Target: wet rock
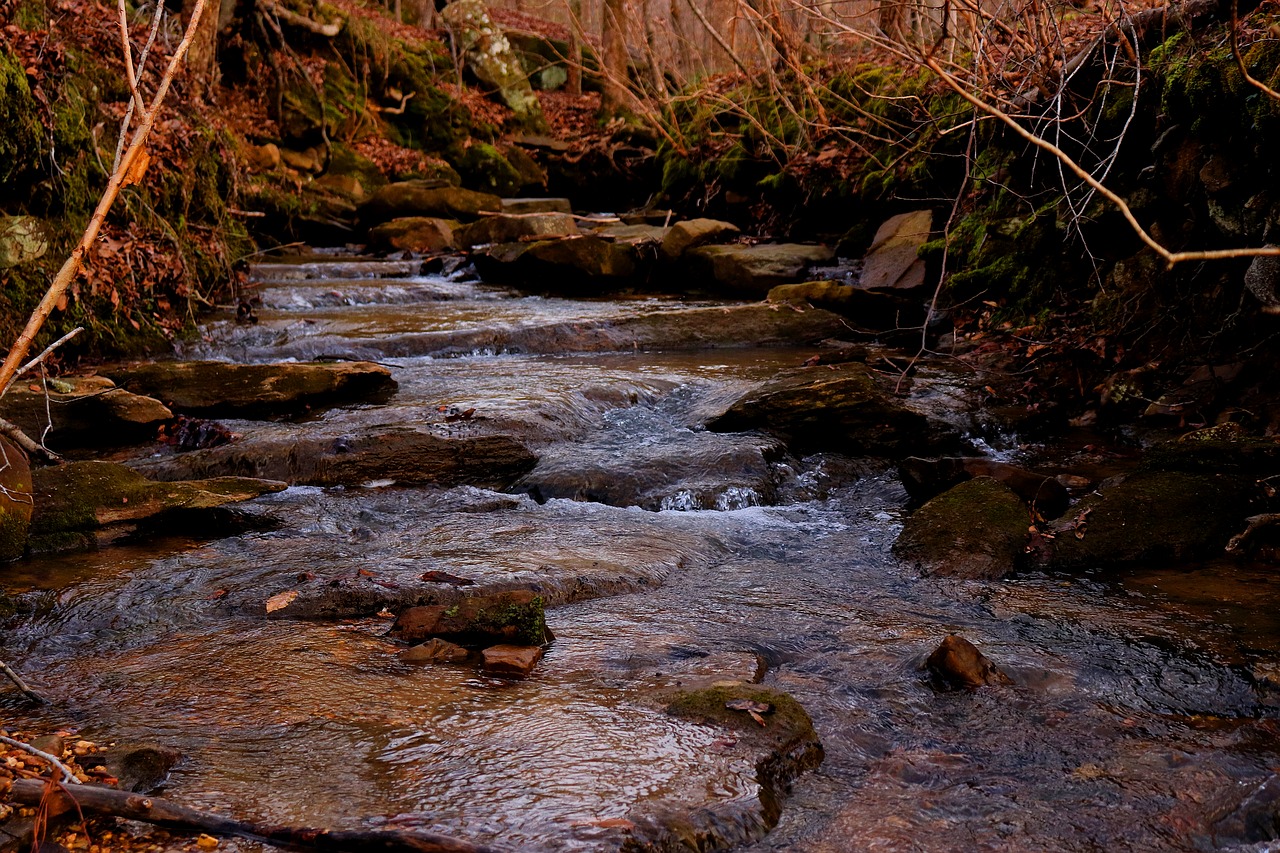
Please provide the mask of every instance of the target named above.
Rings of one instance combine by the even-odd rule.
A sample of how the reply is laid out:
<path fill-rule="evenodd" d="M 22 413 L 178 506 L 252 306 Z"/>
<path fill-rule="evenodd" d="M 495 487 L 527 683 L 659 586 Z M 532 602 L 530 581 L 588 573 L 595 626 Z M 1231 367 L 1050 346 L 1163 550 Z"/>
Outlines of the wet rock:
<path fill-rule="evenodd" d="M 48 251 L 49 243 L 45 227 L 40 219 L 30 216 L 8 216 L 0 215 L 0 269 L 19 266 L 39 259 Z"/>
<path fill-rule="evenodd" d="M 566 198 L 503 198 L 501 202 L 501 209 L 503 213 L 516 215 L 538 213 L 557 213 L 572 214 L 572 208 L 570 200 Z"/>
<path fill-rule="evenodd" d="M 145 527 L 170 532 L 198 528 L 204 523 L 223 524 L 216 512 L 224 506 L 285 489 L 283 482 L 239 477 L 227 477 L 181 482 L 156 482 L 121 464 L 99 461 L 79 461 L 36 470 L 31 478 L 35 503 L 29 531 L 28 550 L 38 553 L 76 549 L 106 544 Z"/>
<path fill-rule="evenodd" d="M 1191 432 L 1176 439 L 1154 443 L 1143 457 L 1141 467 L 1147 470 L 1223 474 L 1260 479 L 1280 474 L 1280 442 L 1272 437 L 1256 437 L 1243 434 L 1233 425 L 1224 425 Z"/>
<path fill-rule="evenodd" d="M 163 785 L 172 769 L 182 758 L 182 754 L 171 748 L 153 744 L 130 744 L 116 746 L 100 756 L 100 766 L 104 766 L 110 774 L 118 779 L 118 787 L 122 790 L 143 793 L 150 792 Z"/>
<path fill-rule="evenodd" d="M 400 651 L 396 656 L 401 661 L 416 663 L 444 663 L 457 664 L 464 663 L 470 658 L 471 654 L 466 648 L 436 637 L 425 642 Z"/>
<path fill-rule="evenodd" d="M 507 644 L 500 644 L 482 650 L 483 668 L 487 673 L 510 677 L 524 678 L 531 674 L 545 652 L 541 646 L 526 646 Z"/>
<path fill-rule="evenodd" d="M 501 199 L 495 195 L 448 186 L 426 186 L 414 180 L 389 184 L 376 190 L 358 209 L 360 217 L 366 223 L 374 224 L 404 217 L 432 217 L 470 221 L 477 219 L 482 211 L 496 212 L 501 210 Z"/>
<path fill-rule="evenodd" d="M 138 470 L 163 481 L 201 477 L 235 475 L 261 477 L 308 485 L 357 485 L 368 482 L 388 480 L 403 484 L 477 485 L 503 489 L 532 468 L 538 458 L 516 439 L 507 435 L 447 436 L 409 426 L 378 426 L 354 435 L 309 431 L 302 434 L 287 432 L 246 437 L 237 443 L 166 457 L 154 457 L 133 463 Z"/>
<path fill-rule="evenodd" d="M 451 32 L 468 65 L 483 84 L 495 91 L 526 129 L 536 132 L 545 130 L 547 126 L 539 101 L 534 93 L 520 59 L 501 30 L 491 19 L 482 0 L 456 0 L 442 9 L 441 17 Z"/>
<path fill-rule="evenodd" d="M 667 232 L 665 227 L 641 223 L 642 224 L 617 224 L 604 226 L 595 230 L 595 234 L 605 239 L 613 242 L 635 247 L 660 245 Z"/>
<path fill-rule="evenodd" d="M 454 237 L 455 221 L 431 217 L 400 217 L 370 228 L 367 238 L 370 248 L 385 250 L 404 250 L 426 254 L 448 251 L 457 247 Z"/>
<path fill-rule="evenodd" d="M 97 447 L 136 442 L 154 437 L 159 426 L 172 418 L 174 414 L 158 400 L 122 389 L 105 376 L 52 379 L 46 389 L 37 382 L 18 382 L 0 401 L 0 415 L 16 424 L 29 435 L 40 436 L 48 429 L 47 442 L 56 449 L 87 446 Z"/>
<path fill-rule="evenodd" d="M 1008 685 L 1013 682 L 969 641 L 955 634 L 947 636 L 929 656 L 926 662 L 927 670 L 945 685 L 954 689 L 976 689 L 983 686 Z"/>
<path fill-rule="evenodd" d="M 608 240 L 591 234 L 569 238 L 529 243 L 507 243 L 497 244 L 472 256 L 477 269 L 486 280 L 527 284 L 532 280 L 551 292 L 590 288 L 615 287 L 632 280 L 637 275 L 637 256 L 633 246 Z"/>
<path fill-rule="evenodd" d="M 1048 529 L 1054 536 L 1047 549 L 1037 557 L 1037 562 L 1051 569 L 1111 567 L 1158 562 L 1180 562 L 1221 554 L 1229 539 L 1243 527 L 1242 520 L 1248 516 L 1254 480 L 1219 474 L 1197 474 L 1177 472 L 1141 472 L 1103 484 L 1099 492 L 1083 498 L 1070 513 Z"/>
<path fill-rule="evenodd" d="M 792 244 L 761 244 L 753 246 L 739 245 L 705 246 L 689 250 L 685 254 L 694 273 L 703 272 L 721 287 L 738 296 L 763 298 L 774 286 L 800 281 L 811 266 L 829 261 L 835 256 L 832 250 L 825 246 Z"/>
<path fill-rule="evenodd" d="M 787 371 L 733 403 L 726 412 L 710 421 L 706 427 L 719 433 L 760 429 L 782 436 L 799 451 L 830 450 L 856 455 L 901 457 L 924 446 L 953 447 L 959 442 L 954 429 L 903 406 L 879 388 L 870 370 L 864 365 L 850 363 L 817 369 L 805 368 Z"/>
<path fill-rule="evenodd" d="M 1212 834 L 1216 847 L 1234 847 L 1241 844 L 1250 845 L 1276 841 L 1280 836 L 1280 776 L 1274 773 L 1260 783 L 1254 783 L 1244 798 L 1226 809 L 1226 813 L 1216 819 L 1212 825 Z M 1269 845 L 1261 849 L 1270 849 Z"/>
<path fill-rule="evenodd" d="M 534 213 L 530 214 L 502 214 L 484 217 L 459 229 L 457 235 L 459 245 L 465 248 L 483 244 L 512 243 L 539 238 L 564 237 L 578 234 L 578 228 L 572 215 L 563 213 Z"/>
<path fill-rule="evenodd" d="M 468 597 L 452 605 L 432 605 L 407 608 L 400 613 L 389 632 L 390 636 L 403 641 L 415 642 L 437 637 L 460 643 L 491 643 L 495 641 L 520 645 L 537 646 L 547 641 L 542 597 L 529 590 L 512 590 Z"/>
<path fill-rule="evenodd" d="M 866 258 L 860 282 L 861 287 L 871 289 L 911 290 L 924 286 L 925 264 L 918 256 L 918 251 L 930 237 L 933 214 L 928 209 L 895 216 L 886 221 L 876 232 Z"/>
<path fill-rule="evenodd" d="M 1066 511 L 1070 499 L 1067 489 L 1058 479 L 1006 463 L 982 458 L 950 457 L 931 459 L 909 457 L 899 462 L 898 469 L 904 488 L 915 501 L 926 501 L 957 484 L 975 477 L 989 477 L 1007 486 L 1043 518 L 1056 518 Z"/>
<path fill-rule="evenodd" d="M 727 242 L 740 235 L 740 229 L 731 223 L 705 218 L 679 221 L 670 227 L 662 238 L 661 251 L 663 257 L 670 261 L 681 258 L 688 250 L 711 244 Z"/>
<path fill-rule="evenodd" d="M 32 486 L 32 475 L 26 455 L 7 438 L 0 437 L 0 561 L 14 560 L 22 556 L 26 548 L 29 528 L 33 509 Z"/>
<path fill-rule="evenodd" d="M 997 579 L 1013 571 L 1019 565 L 1025 549 L 1030 519 L 1027 508 L 1020 497 L 1004 485 L 988 477 L 978 477 L 956 486 L 927 502 L 908 518 L 893 548 L 894 554 L 923 573 L 971 579 Z"/>
<path fill-rule="evenodd" d="M 104 372 L 121 385 L 160 397 L 176 412 L 215 417 L 266 417 L 301 413 L 319 407 L 386 397 L 397 388 L 388 368 L 365 362 L 257 364 L 238 364 L 222 362 L 194 361 L 190 362 L 160 362 L 113 368 Z"/>
<path fill-rule="evenodd" d="M 811 306 L 837 312 L 852 319 L 861 328 L 881 330 L 902 327 L 923 317 L 924 309 L 919 300 L 907 299 L 898 294 L 874 291 L 832 280 L 780 285 L 771 289 L 766 297 L 768 302 L 778 304 Z"/>

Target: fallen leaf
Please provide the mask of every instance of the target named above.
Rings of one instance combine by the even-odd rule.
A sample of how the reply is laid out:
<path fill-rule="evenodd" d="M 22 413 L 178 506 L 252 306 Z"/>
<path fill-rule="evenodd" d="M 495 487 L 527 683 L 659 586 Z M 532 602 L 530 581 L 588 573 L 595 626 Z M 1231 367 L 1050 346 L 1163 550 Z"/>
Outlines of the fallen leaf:
<path fill-rule="evenodd" d="M 296 599 L 299 594 L 297 590 L 288 590 L 272 596 L 266 601 L 266 612 L 271 613 L 283 609 Z"/>

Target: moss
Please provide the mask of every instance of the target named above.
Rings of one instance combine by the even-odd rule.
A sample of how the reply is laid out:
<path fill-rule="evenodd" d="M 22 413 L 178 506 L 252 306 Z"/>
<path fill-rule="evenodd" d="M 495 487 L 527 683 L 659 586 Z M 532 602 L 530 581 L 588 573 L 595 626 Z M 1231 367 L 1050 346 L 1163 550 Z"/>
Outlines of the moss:
<path fill-rule="evenodd" d="M 456 153 L 450 159 L 451 163 L 462 177 L 464 186 L 485 192 L 507 197 L 515 195 L 522 187 L 523 181 L 520 174 L 497 148 L 487 143 L 475 142 Z"/>
<path fill-rule="evenodd" d="M 999 578 L 1016 568 L 1024 548 L 1030 516 L 1026 505 L 1012 490 L 991 478 L 977 477 L 956 486 L 928 501 L 909 518 L 894 546 L 894 553 L 926 573 L 973 578 Z"/>
<path fill-rule="evenodd" d="M 37 108 L 20 61 L 7 47 L 0 46 L 0 184 L 11 189 L 26 182 L 39 164 L 43 135 L 37 115 Z M 6 198 L 14 199 L 10 191 Z"/>
<path fill-rule="evenodd" d="M 818 741 L 811 718 L 800 703 L 788 694 L 774 689 L 756 684 L 740 683 L 678 693 L 667 705 L 667 711 L 670 715 L 762 736 L 780 746 L 799 740 Z M 726 703 L 742 699 L 764 703 L 772 706 L 772 712 L 766 717 L 767 725 L 762 727 L 747 713 L 726 708 Z"/>

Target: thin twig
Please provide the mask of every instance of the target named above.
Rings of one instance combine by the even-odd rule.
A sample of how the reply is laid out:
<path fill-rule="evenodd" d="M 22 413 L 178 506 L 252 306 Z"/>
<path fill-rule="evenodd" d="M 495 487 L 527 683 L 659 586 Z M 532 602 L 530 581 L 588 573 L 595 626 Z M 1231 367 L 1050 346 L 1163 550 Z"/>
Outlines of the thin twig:
<path fill-rule="evenodd" d="M 0 735 L 0 742 L 9 746 L 31 754 L 47 762 L 62 774 L 66 783 L 71 784 L 80 784 L 80 780 L 73 773 L 60 759 L 29 744 L 15 739 Z"/>
<path fill-rule="evenodd" d="M 72 339 L 80 333 L 84 331 L 84 327 L 76 327 L 43 350 L 40 354 L 21 367 L 0 393 L 0 397 L 7 393 L 17 379 L 38 365 L 42 364 L 46 358 L 58 348 Z"/>
<path fill-rule="evenodd" d="M 14 670 L 5 662 L 0 659 L 0 671 L 12 681 L 18 687 L 20 691 L 32 701 L 37 704 L 46 704 L 47 700 L 30 688 L 18 673 Z"/>

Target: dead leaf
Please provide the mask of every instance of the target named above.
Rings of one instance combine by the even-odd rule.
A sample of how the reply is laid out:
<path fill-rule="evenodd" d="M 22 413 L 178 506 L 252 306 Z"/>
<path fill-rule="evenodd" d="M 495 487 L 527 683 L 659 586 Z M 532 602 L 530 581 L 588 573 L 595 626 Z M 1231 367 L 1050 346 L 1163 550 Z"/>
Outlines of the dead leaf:
<path fill-rule="evenodd" d="M 288 590 L 272 596 L 266 601 L 266 612 L 271 613 L 285 608 L 299 596 L 298 590 Z"/>
<path fill-rule="evenodd" d="M 138 183 L 143 179 L 151 161 L 151 157 L 145 148 L 142 148 L 132 162 L 121 183 L 121 188 L 129 187 Z"/>

